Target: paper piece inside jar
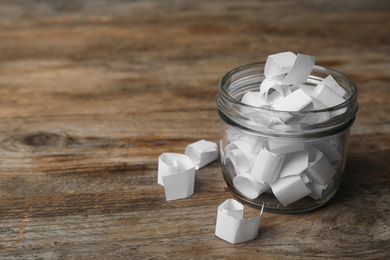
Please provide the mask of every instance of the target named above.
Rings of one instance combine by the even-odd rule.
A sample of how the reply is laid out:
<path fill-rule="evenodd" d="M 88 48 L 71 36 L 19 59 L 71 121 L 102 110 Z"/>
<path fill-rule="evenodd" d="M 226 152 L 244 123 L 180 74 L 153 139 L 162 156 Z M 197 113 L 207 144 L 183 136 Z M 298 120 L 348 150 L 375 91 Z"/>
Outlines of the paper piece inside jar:
<path fill-rule="evenodd" d="M 275 181 L 278 176 L 280 170 L 282 166 L 285 155 L 281 155 L 270 152 L 264 148 L 260 150 L 260 151 L 257 157 L 251 170 L 251 174 L 255 177 L 255 179 L 261 183 L 271 183 Z"/>
<path fill-rule="evenodd" d="M 281 111 L 299 111 L 306 107 L 307 105 L 311 104 L 312 101 L 311 97 L 306 94 L 303 90 L 299 89 L 288 95 L 274 104 L 272 106 L 273 109 Z"/>
<path fill-rule="evenodd" d="M 261 101 L 260 103 L 263 104 L 272 104 L 290 94 L 291 92 L 290 88 L 288 86 L 284 86 L 278 85 L 272 80 L 267 78 L 263 80 L 264 81 L 260 84 L 260 88 L 259 97 Z"/>
<path fill-rule="evenodd" d="M 298 142 L 288 141 L 276 139 L 270 139 L 268 142 L 269 147 L 272 152 L 277 153 L 283 154 L 290 153 L 294 152 L 301 151 L 305 150 L 305 146 L 303 142 Z"/>
<path fill-rule="evenodd" d="M 214 143 L 209 141 L 204 140 L 200 140 L 187 146 L 185 150 L 185 155 L 189 156 L 192 161 L 193 161 L 195 165 L 195 169 L 197 170 L 210 163 L 214 161 L 218 158 L 218 148 L 217 144 Z"/>
<path fill-rule="evenodd" d="M 303 174 L 290 176 L 284 178 L 280 178 L 275 182 L 270 184 L 272 190 L 275 196 L 283 206 L 287 207 L 289 204 L 293 203 L 306 196 L 311 194 L 311 190 L 305 185 L 310 182 L 306 175 Z"/>
<path fill-rule="evenodd" d="M 309 154 L 307 150 L 286 154 L 282 167 L 280 171 L 280 177 L 285 177 L 294 175 L 298 175 L 305 171 L 307 169 L 309 161 Z"/>
<path fill-rule="evenodd" d="M 283 80 L 282 85 L 296 84 L 300 84 L 305 83 L 308 77 L 313 69 L 315 62 L 315 57 L 313 56 L 306 55 L 302 54 L 298 54 L 295 60 L 294 64 L 291 69 Z"/>
<path fill-rule="evenodd" d="M 285 52 L 284 52 L 271 55 L 268 56 L 266 62 L 264 70 L 264 75 L 268 78 L 272 78 L 286 74 L 289 72 L 294 64 L 295 60 L 297 56 L 293 53 L 289 51 Z"/>
<path fill-rule="evenodd" d="M 251 199 L 255 199 L 256 198 L 261 194 L 269 189 L 270 187 L 269 185 L 265 183 L 263 184 L 259 182 L 254 178 L 252 174 L 248 173 L 241 173 L 241 174 L 234 177 L 233 180 L 233 184 L 236 189 L 245 196 Z"/>
<path fill-rule="evenodd" d="M 332 187 L 334 183 L 334 182 L 333 178 L 329 183 L 325 184 L 319 184 L 314 182 L 310 182 L 308 185 L 312 192 L 309 196 L 317 200 L 323 198 L 329 191 Z"/>
<path fill-rule="evenodd" d="M 315 145 L 316 148 L 322 152 L 332 165 L 333 164 L 337 164 L 341 161 L 342 157 L 340 153 L 335 145 L 325 141 Z"/>
<path fill-rule="evenodd" d="M 185 198 L 191 196 L 194 190 L 195 174 L 195 168 L 194 164 L 191 159 L 187 156 L 183 154 L 171 153 L 164 153 L 160 155 L 158 165 L 158 183 L 164 186 L 165 193 L 167 201 Z"/>
<path fill-rule="evenodd" d="M 329 75 L 319 83 L 319 85 L 323 84 L 330 88 L 331 89 L 341 97 L 344 97 L 346 94 L 345 88 L 344 90 L 331 75 Z"/>
<path fill-rule="evenodd" d="M 245 93 L 241 100 L 242 103 L 256 107 L 260 107 L 266 104 L 262 101 L 262 100 L 260 96 L 260 92 L 249 92 Z"/>
<path fill-rule="evenodd" d="M 240 149 L 234 149 L 227 152 L 227 156 L 230 160 L 234 167 L 236 171 L 240 173 L 249 171 L 251 168 L 253 164 L 253 160 L 249 159 L 248 158 Z"/>
<path fill-rule="evenodd" d="M 244 219 L 244 206 L 236 200 L 232 199 L 228 199 L 219 205 L 218 208 L 215 235 L 220 238 L 228 242 L 233 244 L 240 243 L 248 241 L 255 239 L 258 235 L 259 224 L 263 212 L 264 204 L 259 215 L 253 218 Z"/>
<path fill-rule="evenodd" d="M 327 86 L 323 84 L 318 84 L 312 93 L 312 97 L 322 102 L 327 108 L 339 105 L 345 101 L 344 98 L 341 97 L 335 92 Z"/>
<path fill-rule="evenodd" d="M 257 154 L 264 145 L 265 142 L 264 138 L 251 134 L 247 133 L 244 133 L 243 136 L 243 140 L 245 144 L 249 151 L 253 154 Z"/>
<path fill-rule="evenodd" d="M 316 155 L 315 161 L 309 164 L 309 166 L 307 170 L 307 174 L 310 179 L 315 182 L 323 185 L 329 182 L 336 172 L 337 171 L 337 167 L 331 164 L 321 151 L 317 150 Z"/>

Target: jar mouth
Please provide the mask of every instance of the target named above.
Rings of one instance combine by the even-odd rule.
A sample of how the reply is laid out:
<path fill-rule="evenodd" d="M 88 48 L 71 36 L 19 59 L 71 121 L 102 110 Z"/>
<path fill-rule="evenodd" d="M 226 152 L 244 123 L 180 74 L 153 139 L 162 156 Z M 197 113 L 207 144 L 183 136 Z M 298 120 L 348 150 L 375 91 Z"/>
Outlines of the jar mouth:
<path fill-rule="evenodd" d="M 323 66 L 315 65 L 306 83 L 314 86 L 330 74 L 346 92 L 346 99 L 338 105 L 326 108 L 306 110 L 304 111 L 287 111 L 277 110 L 267 107 L 258 107 L 243 103 L 241 101 L 242 95 L 251 90 L 259 91 L 260 83 L 265 79 L 264 72 L 265 62 L 258 62 L 238 67 L 225 74 L 221 79 L 218 87 L 217 104 L 219 113 L 221 118 L 231 120 L 237 124 L 245 127 L 249 130 L 270 132 L 270 125 L 262 119 L 256 121 L 256 116 L 265 119 L 274 120 L 282 119 L 282 125 L 286 123 L 283 119 L 290 118 L 298 119 L 295 124 L 300 126 L 300 130 L 288 129 L 273 129 L 275 134 L 296 133 L 302 133 L 323 130 L 337 126 L 344 125 L 348 122 L 348 127 L 352 124 L 358 109 L 357 96 L 357 88 L 353 81 L 349 79 L 346 75 L 332 69 Z M 301 123 L 304 118 L 312 118 L 313 122 L 306 125 Z M 315 122 L 314 118 L 322 118 L 326 119 Z"/>

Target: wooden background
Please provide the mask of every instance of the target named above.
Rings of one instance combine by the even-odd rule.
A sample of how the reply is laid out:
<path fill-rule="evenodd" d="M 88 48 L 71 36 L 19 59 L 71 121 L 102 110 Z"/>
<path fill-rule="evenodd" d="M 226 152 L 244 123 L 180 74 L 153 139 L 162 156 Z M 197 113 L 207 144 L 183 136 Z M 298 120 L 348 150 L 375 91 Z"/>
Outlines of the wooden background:
<path fill-rule="evenodd" d="M 333 1 L 326 0 L 301 1 L 175 1 L 171 0 L 131 1 L 110 0 L 90 1 L 14 1 L 0 0 L 0 259 L 153 259 L 224 258 L 239 259 L 356 258 L 377 259 L 390 257 L 390 164 L 390 1 L 361 0 Z M 195 194 L 188 199 L 166 202 L 163 188 L 157 184 L 157 157 L 164 152 L 183 153 L 186 145 L 202 138 L 219 143 L 219 122 L 215 101 L 218 81 L 226 72 L 240 65 L 266 60 L 267 55 L 287 50 L 315 56 L 317 64 L 333 68 L 349 76 L 358 85 L 360 109 L 352 130 L 345 179 L 338 193 L 326 206 L 308 213 L 292 215 L 264 213 L 260 225 L 259 238 L 246 243 L 232 245 L 214 236 L 217 206 L 231 196 L 223 180 L 218 160 L 197 172 Z"/>

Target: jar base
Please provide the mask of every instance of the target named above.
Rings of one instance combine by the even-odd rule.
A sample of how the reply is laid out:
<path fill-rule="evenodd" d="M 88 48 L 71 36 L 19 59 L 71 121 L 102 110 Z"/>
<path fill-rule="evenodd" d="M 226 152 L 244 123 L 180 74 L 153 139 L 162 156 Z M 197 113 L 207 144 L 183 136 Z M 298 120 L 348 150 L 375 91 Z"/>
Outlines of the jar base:
<path fill-rule="evenodd" d="M 340 183 L 333 187 L 332 191 L 330 192 L 320 200 L 316 200 L 308 196 L 305 197 L 285 207 L 280 203 L 272 193 L 265 193 L 261 194 L 258 198 L 254 199 L 250 199 L 244 196 L 238 191 L 237 191 L 232 182 L 231 183 L 232 178 L 227 178 L 227 176 L 223 175 L 226 182 L 229 190 L 237 200 L 249 206 L 257 209 L 261 209 L 264 203 L 264 211 L 272 213 L 293 214 L 306 212 L 314 210 L 322 206 L 328 202 L 336 193 L 339 188 Z"/>

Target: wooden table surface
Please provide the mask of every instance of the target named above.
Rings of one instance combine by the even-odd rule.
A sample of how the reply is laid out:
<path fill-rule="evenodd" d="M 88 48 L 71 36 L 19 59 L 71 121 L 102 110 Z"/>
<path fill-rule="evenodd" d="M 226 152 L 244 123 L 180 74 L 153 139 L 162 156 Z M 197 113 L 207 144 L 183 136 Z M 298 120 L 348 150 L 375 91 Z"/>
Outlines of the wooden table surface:
<path fill-rule="evenodd" d="M 384 259 L 390 257 L 390 135 L 390 1 L 336 1 L 225 1 L 119 1 L 12 1 L 0 0 L 0 259 L 159 259 L 218 258 L 247 259 L 347 258 Z M 164 152 L 183 153 L 186 145 L 202 138 L 219 143 L 219 122 L 215 101 L 218 81 L 228 71 L 238 66 L 267 59 L 267 55 L 287 50 L 316 56 L 316 64 L 333 68 L 349 76 L 358 86 L 360 107 L 351 135 L 345 178 L 337 194 L 326 206 L 311 212 L 294 215 L 263 213 L 258 238 L 249 242 L 233 245 L 214 236 L 217 206 L 232 196 L 222 178 L 219 161 L 197 171 L 194 195 L 186 199 L 166 202 L 163 187 L 157 184 L 157 157 Z"/>

